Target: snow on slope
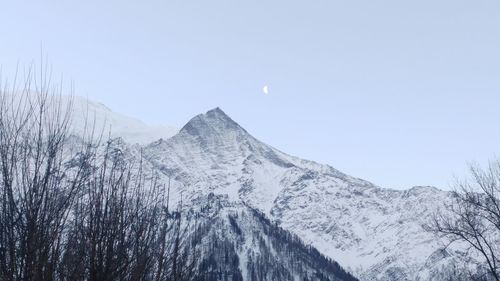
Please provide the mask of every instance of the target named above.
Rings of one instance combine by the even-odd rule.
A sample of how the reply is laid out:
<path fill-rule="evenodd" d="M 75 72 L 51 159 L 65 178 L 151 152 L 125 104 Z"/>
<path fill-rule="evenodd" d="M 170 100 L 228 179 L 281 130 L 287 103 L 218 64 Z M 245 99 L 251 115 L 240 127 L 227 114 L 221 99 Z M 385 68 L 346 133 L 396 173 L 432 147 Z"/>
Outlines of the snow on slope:
<path fill-rule="evenodd" d="M 95 122 L 95 129 L 97 134 L 103 133 L 107 136 L 110 131 L 112 137 L 121 137 L 126 141 L 133 144 L 138 143 L 144 145 L 162 138 L 169 138 L 177 133 L 178 129 L 168 126 L 150 126 L 136 119 L 114 112 L 103 104 L 91 101 L 82 97 L 75 96 L 72 99 L 73 112 L 72 117 L 72 129 L 78 134 L 82 134 L 85 129 L 89 130 L 93 127 Z M 68 103 L 71 99 L 67 97 L 63 97 L 63 102 Z"/>
<path fill-rule="evenodd" d="M 136 144 L 145 145 L 162 138 L 166 139 L 178 133 L 179 129 L 169 126 L 154 126 L 148 125 L 139 120 L 114 112 L 103 104 L 78 96 L 56 95 L 50 95 L 44 98 L 39 93 L 33 92 L 20 92 L 13 95 L 6 93 L 2 93 L 6 103 L 11 109 L 29 109 L 31 105 L 37 107 L 41 99 L 44 99 L 44 105 L 52 110 L 60 110 L 61 118 L 70 109 L 70 129 L 73 134 L 81 136 L 83 135 L 88 136 L 93 133 L 95 138 L 102 134 L 106 139 L 110 133 L 111 138 L 121 137 L 130 144 Z"/>
<path fill-rule="evenodd" d="M 182 128 L 178 134 L 170 139 L 155 142 L 145 148 L 145 154 L 152 164 L 173 176 L 188 196 L 194 197 L 211 192 L 218 194 L 228 194 L 230 199 L 236 201 L 240 200 L 262 211 L 285 228 L 295 233 L 327 255 L 354 272 L 365 280 L 418 280 L 428 258 L 443 246 L 434 236 L 424 231 L 422 226 L 436 208 L 451 198 L 450 193 L 431 187 L 417 187 L 404 191 L 384 189 L 363 180 L 351 177 L 331 167 L 287 155 L 257 140 L 217 108 L 204 114 L 198 115 Z"/>

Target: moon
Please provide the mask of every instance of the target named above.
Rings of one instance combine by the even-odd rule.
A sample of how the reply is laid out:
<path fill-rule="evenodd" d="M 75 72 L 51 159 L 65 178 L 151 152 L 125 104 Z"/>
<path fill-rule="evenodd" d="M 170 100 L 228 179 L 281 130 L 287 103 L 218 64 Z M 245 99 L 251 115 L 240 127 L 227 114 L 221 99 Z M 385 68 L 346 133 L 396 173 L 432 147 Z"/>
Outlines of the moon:
<path fill-rule="evenodd" d="M 266 84 L 263 88 L 263 90 L 262 90 L 264 94 L 267 94 L 265 95 L 269 94 L 269 89 L 267 85 Z"/>

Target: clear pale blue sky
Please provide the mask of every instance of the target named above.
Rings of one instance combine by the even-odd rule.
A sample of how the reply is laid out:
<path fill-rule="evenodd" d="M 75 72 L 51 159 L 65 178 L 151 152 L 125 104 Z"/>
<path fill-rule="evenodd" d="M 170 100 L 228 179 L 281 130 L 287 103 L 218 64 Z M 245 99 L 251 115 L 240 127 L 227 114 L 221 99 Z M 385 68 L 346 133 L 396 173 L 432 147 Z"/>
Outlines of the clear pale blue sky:
<path fill-rule="evenodd" d="M 150 122 L 181 126 L 193 116 L 219 106 L 256 137 L 288 153 L 329 164 L 343 171 L 385 187 L 406 188 L 416 185 L 433 185 L 446 189 L 455 175 L 463 175 L 467 161 L 485 162 L 500 152 L 500 0 L 440 0 L 340 1 L 336 0 L 286 1 L 218 1 L 158 1 L 24 1 L 5 1 L 0 8 L 0 61 L 5 76 L 14 71 L 17 61 L 23 64 L 39 59 L 41 43 L 57 75 L 63 73 L 66 81 L 74 81 L 76 93 L 104 103 L 116 111 Z M 262 93 L 262 87 L 267 84 L 271 91 L 267 96 Z"/>

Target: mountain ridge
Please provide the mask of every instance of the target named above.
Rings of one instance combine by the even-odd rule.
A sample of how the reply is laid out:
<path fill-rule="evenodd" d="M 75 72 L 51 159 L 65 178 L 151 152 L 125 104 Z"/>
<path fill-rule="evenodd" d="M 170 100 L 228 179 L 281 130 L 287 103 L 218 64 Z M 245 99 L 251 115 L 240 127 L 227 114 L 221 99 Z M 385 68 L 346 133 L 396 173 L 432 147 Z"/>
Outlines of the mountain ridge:
<path fill-rule="evenodd" d="M 229 195 L 230 200 L 244 202 L 261 211 L 286 229 L 292 231 L 330 257 L 338 261 L 364 280 L 418 280 L 421 269 L 427 258 L 440 249 L 441 245 L 432 234 L 425 232 L 421 227 L 439 205 L 450 200 L 449 192 L 429 187 L 416 187 L 406 191 L 381 188 L 370 182 L 350 176 L 330 166 L 288 155 L 256 139 L 229 117 L 218 107 L 190 120 L 176 136 L 155 145 L 150 145 L 145 149 L 148 159 L 154 166 L 163 167 L 176 175 L 176 180 L 186 196 L 193 197 L 210 192 Z M 431 193 L 433 198 L 425 198 Z"/>
<path fill-rule="evenodd" d="M 436 209 L 451 200 L 451 193 L 431 187 L 415 187 L 408 190 L 397 190 L 381 188 L 370 182 L 350 176 L 330 166 L 288 155 L 256 139 L 227 115 L 218 107 L 192 118 L 178 133 L 171 137 L 155 141 L 145 145 L 122 145 L 129 155 L 142 155 L 149 166 L 159 172 L 165 182 L 172 180 L 171 198 L 178 201 L 182 196 L 184 204 L 196 204 L 198 198 L 211 194 L 227 196 L 230 202 L 242 202 L 260 211 L 283 228 L 301 237 L 305 242 L 339 263 L 362 280 L 429 280 L 442 281 L 441 277 L 459 253 L 450 247 L 442 255 L 443 244 L 431 234 L 424 231 L 421 226 L 428 220 Z M 431 257 L 437 261 L 429 263 Z"/>

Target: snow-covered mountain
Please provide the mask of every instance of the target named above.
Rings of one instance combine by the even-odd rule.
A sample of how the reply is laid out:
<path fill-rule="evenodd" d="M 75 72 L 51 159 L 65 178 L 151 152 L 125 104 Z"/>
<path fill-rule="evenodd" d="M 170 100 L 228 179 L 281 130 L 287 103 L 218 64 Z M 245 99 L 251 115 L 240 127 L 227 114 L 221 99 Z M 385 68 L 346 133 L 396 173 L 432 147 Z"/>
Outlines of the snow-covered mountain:
<path fill-rule="evenodd" d="M 162 138 L 169 138 L 179 132 L 178 128 L 171 126 L 158 125 L 154 126 L 146 124 L 139 120 L 113 111 L 102 103 L 96 102 L 80 96 L 56 95 L 49 95 L 46 97 L 42 94 L 36 92 L 22 91 L 14 94 L 6 93 L 2 93 L 7 108 L 14 109 L 30 110 L 31 107 L 37 107 L 42 102 L 54 110 L 59 110 L 65 113 L 70 112 L 71 119 L 69 120 L 70 130 L 72 134 L 88 137 L 91 135 L 96 138 L 101 136 L 114 138 L 119 137 L 131 144 L 136 144 L 145 145 Z"/>
<path fill-rule="evenodd" d="M 111 132 L 111 137 L 120 137 L 132 144 L 138 143 L 144 145 L 162 138 L 168 138 L 174 135 L 178 132 L 177 128 L 170 126 L 153 126 L 146 124 L 139 120 L 114 112 L 103 104 L 89 100 L 85 98 L 77 96 L 71 97 L 63 96 L 61 100 L 64 106 L 71 102 L 71 108 L 73 112 L 72 117 L 72 128 L 76 134 L 84 134 L 85 130 L 87 135 L 90 130 L 95 130 L 94 134 L 102 134 L 106 135 Z"/>
<path fill-rule="evenodd" d="M 451 201 L 451 193 L 431 187 L 415 187 L 404 191 L 381 188 L 369 182 L 345 174 L 329 166 L 291 156 L 257 140 L 230 118 L 221 109 L 217 108 L 192 118 L 174 137 L 160 139 L 146 145 L 121 143 L 122 149 L 129 155 L 139 155 L 139 149 L 149 165 L 158 170 L 165 181 L 171 176 L 173 182 L 172 196 L 194 204 L 204 195 L 226 196 L 228 202 L 245 205 L 258 210 L 285 229 L 297 235 L 307 244 L 315 247 L 323 254 L 338 262 L 362 280 L 443 280 L 443 274 L 461 252 L 452 250 L 444 251 L 441 242 L 422 228 L 436 208 Z"/>
<path fill-rule="evenodd" d="M 404 191 L 381 188 L 371 183 L 345 174 L 331 167 L 288 155 L 257 140 L 230 118 L 221 109 L 217 108 L 192 118 L 173 138 L 154 142 L 144 148 L 147 159 L 155 166 L 175 179 L 186 196 L 193 198 L 206 193 L 227 194 L 234 202 L 241 201 L 260 210 L 270 218 L 297 235 L 365 280 L 431 280 L 433 272 L 437 272 L 448 263 L 441 261 L 429 264 L 428 260 L 434 258 L 443 246 L 434 236 L 424 231 L 422 226 L 436 208 L 451 199 L 451 194 L 432 187 L 417 187 Z M 453 257 L 445 255 L 442 259 L 450 259 Z"/>

